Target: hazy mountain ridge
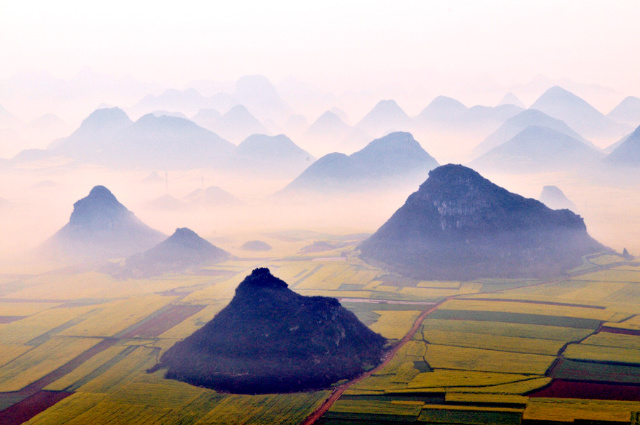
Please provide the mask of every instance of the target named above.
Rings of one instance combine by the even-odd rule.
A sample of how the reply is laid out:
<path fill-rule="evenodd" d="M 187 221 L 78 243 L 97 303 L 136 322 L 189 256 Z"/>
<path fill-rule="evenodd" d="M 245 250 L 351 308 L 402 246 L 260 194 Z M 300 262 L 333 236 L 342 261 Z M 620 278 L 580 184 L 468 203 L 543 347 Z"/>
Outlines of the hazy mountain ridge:
<path fill-rule="evenodd" d="M 595 149 L 572 137 L 547 127 L 529 126 L 508 141 L 492 149 L 470 163 L 474 167 L 490 170 L 498 170 L 504 172 L 522 173 L 531 172 L 566 171 L 573 171 L 591 166 L 598 165 L 604 154 Z"/>
<path fill-rule="evenodd" d="M 230 159 L 231 163 L 229 167 L 237 172 L 249 175 L 256 175 L 266 178 L 293 178 L 303 171 L 316 160 L 310 153 L 301 148 L 285 135 L 270 136 L 262 134 L 254 134 L 246 139 L 235 148 Z"/>
<path fill-rule="evenodd" d="M 332 153 L 319 159 L 282 190 L 281 194 L 300 192 L 340 193 L 357 192 L 395 187 L 414 184 L 418 180 L 424 179 L 428 171 L 438 165 L 436 160 L 427 153 L 413 137 L 410 133 L 396 132 L 371 142 L 363 149 L 349 156 L 339 153 Z"/>
<path fill-rule="evenodd" d="M 599 111 L 581 98 L 559 86 L 554 86 L 546 91 L 531 105 L 530 109 L 537 109 L 555 118 L 562 120 L 569 126 L 580 134 L 589 139 L 596 140 L 594 139 L 609 140 L 619 138 L 628 131 L 630 126 L 613 121 L 604 115 Z"/>
<path fill-rule="evenodd" d="M 121 108 L 109 108 L 95 110 L 73 134 L 66 138 L 56 140 L 49 148 L 47 153 L 51 155 L 63 155 L 82 162 L 91 162 L 112 167 L 191 168 L 214 165 L 224 162 L 235 146 L 211 132 L 186 119 L 173 116 L 148 114 L 133 123 Z"/>
<path fill-rule="evenodd" d="M 474 150 L 474 154 L 481 155 L 505 143 L 530 126 L 546 127 L 559 132 L 565 134 L 594 148 L 596 147 L 569 127 L 563 121 L 553 118 L 541 111 L 534 109 L 528 109 L 508 119 L 493 133 L 486 138 Z"/>

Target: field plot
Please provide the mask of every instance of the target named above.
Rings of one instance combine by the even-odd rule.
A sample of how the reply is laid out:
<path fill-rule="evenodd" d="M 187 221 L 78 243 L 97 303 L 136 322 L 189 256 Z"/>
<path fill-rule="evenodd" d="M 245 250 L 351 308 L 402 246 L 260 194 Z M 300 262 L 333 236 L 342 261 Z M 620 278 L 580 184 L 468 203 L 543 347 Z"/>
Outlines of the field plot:
<path fill-rule="evenodd" d="M 479 321 L 500 322 L 549 326 L 596 330 L 602 322 L 595 319 L 535 314 L 495 311 L 467 310 L 442 309 L 437 311 L 432 315 L 434 319 Z"/>
<path fill-rule="evenodd" d="M 324 415 L 320 423 L 330 424 L 334 421 L 347 420 L 363 421 L 367 422 L 374 421 L 401 422 L 413 422 L 417 420 L 425 402 L 409 402 L 377 401 L 361 400 L 338 400 L 332 407 L 327 414 Z"/>
<path fill-rule="evenodd" d="M 9 362 L 0 368 L 0 392 L 17 391 L 51 372 L 95 345 L 102 340 L 95 338 L 74 338 L 56 337 L 41 345 L 32 349 L 21 356 Z"/>
<path fill-rule="evenodd" d="M 53 273 L 34 277 L 27 280 L 28 285 L 18 291 L 11 293 L 11 298 L 16 298 L 34 300 L 67 300 L 90 299 L 109 299 L 115 297 L 128 297 L 156 292 L 168 291 L 177 287 L 187 285 L 204 284 L 213 278 L 206 276 L 182 275 L 169 275 L 151 279 L 143 279 L 123 281 L 102 273 L 92 272 L 90 273 L 67 274 Z"/>
<path fill-rule="evenodd" d="M 83 380 L 88 381 L 86 378 L 93 374 L 97 375 L 102 372 L 108 369 L 109 366 L 122 358 L 124 353 L 128 352 L 128 347 L 120 345 L 115 345 L 104 350 L 86 361 L 69 373 L 45 387 L 46 390 L 55 391 L 72 391 L 82 385 Z"/>
<path fill-rule="evenodd" d="M 581 381 L 590 381 L 610 383 L 633 384 L 640 384 L 640 366 L 627 364 L 615 364 L 600 362 L 563 359 L 553 370 L 552 377 L 557 379 Z"/>
<path fill-rule="evenodd" d="M 507 352 L 430 344 L 426 356 L 428 364 L 435 369 L 452 369 L 476 371 L 531 374 L 544 375 L 545 371 L 549 368 L 555 359 L 555 356 L 548 356 Z"/>
<path fill-rule="evenodd" d="M 369 327 L 374 331 L 377 332 L 389 339 L 401 339 L 408 331 L 412 326 L 417 318 L 421 314 L 421 310 L 393 311 L 386 310 L 388 311 L 373 311 L 380 316 L 376 322 Z"/>
<path fill-rule="evenodd" d="M 186 319 L 201 311 L 206 306 L 192 305 L 180 305 L 172 304 L 158 311 L 150 316 L 139 322 L 119 337 L 124 338 L 130 338 L 134 337 L 147 338 L 157 337 L 161 334 L 169 330 Z"/>
<path fill-rule="evenodd" d="M 502 322 L 495 321 L 447 320 L 433 318 L 439 313 L 435 312 L 423 322 L 422 331 L 417 335 L 421 335 L 430 331 L 475 333 L 482 336 L 487 335 L 524 338 L 551 340 L 568 342 L 583 339 L 591 333 L 591 329 L 585 329 L 555 326 Z"/>
<path fill-rule="evenodd" d="M 630 424 L 631 413 L 640 411 L 640 403 L 636 402 L 593 400 L 571 399 L 537 398 L 531 398 L 528 405 L 523 414 L 523 420 L 530 420 L 572 422 L 573 420 L 594 421 L 606 421 Z"/>
<path fill-rule="evenodd" d="M 424 338 L 431 344 L 486 349 L 507 352 L 548 355 L 555 356 L 564 345 L 564 341 L 504 336 L 496 336 L 488 334 L 480 334 L 469 332 L 461 332 L 438 330 L 429 330 L 424 332 Z"/>
<path fill-rule="evenodd" d="M 0 325 L 0 340 L 2 344 L 22 344 L 27 345 L 39 343 L 35 339 L 45 340 L 54 335 L 80 322 L 86 318 L 88 314 L 96 309 L 96 306 L 87 305 L 89 306 L 69 307 L 62 307 L 50 309 L 9 324 Z"/>
<path fill-rule="evenodd" d="M 602 400 L 635 401 L 640 402 L 640 392 L 637 385 L 628 385 L 605 383 L 569 381 L 558 379 L 553 381 L 550 385 L 538 391 L 533 392 L 528 395 L 532 398 L 563 398 L 589 400 L 591 399 Z"/>
<path fill-rule="evenodd" d="M 432 372 L 422 373 L 409 382 L 408 388 L 414 389 L 417 388 L 437 388 L 478 387 L 486 387 L 510 383 L 526 381 L 532 379 L 531 375 L 500 373 L 493 373 L 463 370 L 451 370 L 439 369 Z"/>
<path fill-rule="evenodd" d="M 0 345 L 0 366 L 2 366 L 33 348 L 33 347 L 29 346 L 19 345 Z"/>
<path fill-rule="evenodd" d="M 511 424 L 515 425 L 520 424 L 523 410 L 515 408 L 485 408 L 478 406 L 447 406 L 432 405 L 424 407 L 418 419 L 422 423 L 459 424 Z"/>
<path fill-rule="evenodd" d="M 42 410 L 54 405 L 65 398 L 71 395 L 71 393 L 61 392 L 40 391 L 36 393 L 0 412 L 0 422 L 4 425 L 20 425 L 33 417 L 34 411 Z"/>
<path fill-rule="evenodd" d="M 0 315 L 25 317 L 12 323 L 0 324 L 0 391 L 14 391 L 41 379 L 45 392 L 61 391 L 66 396 L 29 420 L 28 424 L 243 424 L 299 424 L 329 396 L 330 391 L 258 396 L 223 394 L 163 378 L 164 371 L 145 372 L 155 364 L 162 352 L 212 319 L 233 297 L 236 287 L 253 268 L 265 266 L 301 294 L 334 296 L 368 326 L 395 342 L 401 340 L 419 315 L 445 298 L 449 298 L 428 315 L 415 334 L 382 369 L 348 388 L 317 424 L 408 423 L 465 424 L 520 423 L 522 417 L 532 420 L 605 420 L 629 423 L 630 414 L 640 409 L 634 398 L 640 383 L 640 336 L 604 332 L 609 326 L 629 330 L 640 329 L 640 271 L 622 266 L 547 284 L 531 281 L 426 282 L 399 278 L 347 256 L 338 261 L 298 254 L 285 259 L 270 258 L 235 260 L 209 267 L 209 276 L 165 276 L 153 279 L 120 281 L 96 274 L 82 273 L 68 279 L 56 274 L 28 277 L 28 285 L 18 290 L 23 300 L 0 303 Z M 40 379 L 88 349 L 94 352 L 55 378 Z M 601 258 L 594 261 L 607 265 L 616 258 Z M 561 360 L 551 367 L 566 344 Z M 85 286 L 76 297 L 72 290 Z M 610 400 L 577 400 L 598 397 Z M 56 353 L 54 362 L 46 353 Z M 481 294 L 488 289 L 500 292 Z"/>
<path fill-rule="evenodd" d="M 170 297 L 158 295 L 146 295 L 148 296 L 132 297 L 122 300 L 115 301 L 102 305 L 83 321 L 60 333 L 60 335 L 90 337 L 98 336 L 105 337 L 114 336 L 118 333 L 137 323 L 174 300 L 174 297 Z"/>
<path fill-rule="evenodd" d="M 574 318 L 581 318 L 605 321 L 614 316 L 616 312 L 610 311 L 598 306 L 570 305 L 549 303 L 536 303 L 512 301 L 497 301 L 470 299 L 471 300 L 452 300 L 447 302 L 441 306 L 441 310 L 458 310 L 471 311 L 512 313 Z"/>
<path fill-rule="evenodd" d="M 627 363 L 640 366 L 640 350 L 633 348 L 622 348 L 613 346 L 595 345 L 582 344 L 572 344 L 567 347 L 563 354 L 565 358 L 579 360 L 584 360 L 602 362 Z"/>
<path fill-rule="evenodd" d="M 619 323 L 615 323 L 609 322 L 605 323 L 605 327 L 610 329 L 611 332 L 615 332 L 617 330 L 621 331 L 625 330 L 632 331 L 629 333 L 633 333 L 640 336 L 640 315 L 633 315 L 633 316 Z M 638 298 L 640 299 L 640 295 Z"/>
<path fill-rule="evenodd" d="M 217 301 L 210 304 L 176 325 L 159 335 L 160 339 L 181 339 L 191 334 L 208 322 L 221 310 L 226 306 L 227 302 L 225 301 Z"/>
<path fill-rule="evenodd" d="M 30 316 L 38 313 L 61 305 L 61 303 L 56 303 L 40 302 L 36 303 L 32 302 L 0 302 L 0 316 Z"/>
<path fill-rule="evenodd" d="M 603 332 L 601 331 L 590 336 L 580 343 L 583 345 L 590 345 L 614 347 L 636 350 L 640 350 L 640 335 L 630 335 L 608 332 Z"/>

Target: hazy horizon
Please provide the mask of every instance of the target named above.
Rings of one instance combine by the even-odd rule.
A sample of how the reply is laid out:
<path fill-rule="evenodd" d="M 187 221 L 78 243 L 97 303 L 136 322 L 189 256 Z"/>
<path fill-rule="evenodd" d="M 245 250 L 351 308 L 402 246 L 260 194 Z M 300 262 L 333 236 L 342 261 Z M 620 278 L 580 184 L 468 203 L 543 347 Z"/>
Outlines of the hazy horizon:
<path fill-rule="evenodd" d="M 536 1 L 512 3 L 507 1 L 438 3 L 409 1 L 398 4 L 361 2 L 272 3 L 244 2 L 203 6 L 191 0 L 174 6 L 141 1 L 133 2 L 116 1 L 100 7 L 80 2 L 4 2 L 0 2 L 0 42 L 3 46 L 3 66 L 0 70 L 0 104 L 27 121 L 49 112 L 55 99 L 71 111 L 62 119 L 76 122 L 104 102 L 127 108 L 147 94 L 158 94 L 167 89 L 197 88 L 204 96 L 233 90 L 233 82 L 245 75 L 265 75 L 274 85 L 302 83 L 324 95 L 329 93 L 351 107 L 351 119 L 357 120 L 380 99 L 394 98 L 409 115 L 417 115 L 436 95 L 452 96 L 467 105 L 496 105 L 505 93 L 513 90 L 527 106 L 540 94 L 546 77 L 553 83 L 570 82 L 585 89 L 579 94 L 605 114 L 625 96 L 640 96 L 637 64 L 631 52 L 640 50 L 640 31 L 635 23 L 640 7 L 636 2 L 568 2 Z M 79 92 L 60 92 L 66 81 Z"/>

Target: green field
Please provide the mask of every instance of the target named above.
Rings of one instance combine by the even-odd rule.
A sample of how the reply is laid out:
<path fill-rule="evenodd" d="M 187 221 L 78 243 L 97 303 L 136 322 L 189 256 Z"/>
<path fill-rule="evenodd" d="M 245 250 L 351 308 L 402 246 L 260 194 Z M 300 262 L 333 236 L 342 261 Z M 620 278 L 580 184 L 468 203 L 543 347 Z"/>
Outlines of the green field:
<path fill-rule="evenodd" d="M 329 397 L 330 390 L 305 393 L 254 396 L 222 394 L 163 378 L 163 371 L 146 373 L 161 353 L 208 322 L 230 301 L 239 282 L 255 267 L 266 266 L 302 295 L 335 296 L 369 327 L 395 343 L 403 338 L 421 313 L 440 303 L 420 324 L 416 333 L 379 371 L 348 387 L 317 424 L 409 423 L 458 424 L 518 423 L 522 420 L 612 420 L 629 424 L 630 413 L 640 410 L 640 402 L 532 398 L 527 395 L 550 384 L 551 378 L 640 384 L 640 336 L 598 332 L 601 325 L 634 329 L 640 322 L 640 275 L 634 266 L 615 265 L 615 269 L 588 273 L 591 266 L 615 263 L 616 258 L 603 257 L 583 266 L 583 274 L 561 282 L 479 280 L 475 282 L 437 282 L 413 281 L 367 265 L 353 257 L 335 261 L 292 253 L 276 258 L 237 259 L 208 268 L 207 276 L 163 276 L 152 279 L 119 281 L 98 273 L 33 275 L 23 278 L 26 284 L 3 296 L 9 301 L 0 303 L 0 316 L 20 316 L 18 320 L 0 326 L 0 405 L 7 407 L 18 400 L 8 392 L 22 390 L 105 340 L 108 344 L 41 387 L 48 391 L 66 391 L 73 394 L 33 417 L 28 424 L 272 424 L 299 424 Z M 155 336 L 136 337 L 136 329 L 143 329 L 163 312 L 175 305 L 203 306 Z M 594 290 L 601 300 L 587 296 Z"/>

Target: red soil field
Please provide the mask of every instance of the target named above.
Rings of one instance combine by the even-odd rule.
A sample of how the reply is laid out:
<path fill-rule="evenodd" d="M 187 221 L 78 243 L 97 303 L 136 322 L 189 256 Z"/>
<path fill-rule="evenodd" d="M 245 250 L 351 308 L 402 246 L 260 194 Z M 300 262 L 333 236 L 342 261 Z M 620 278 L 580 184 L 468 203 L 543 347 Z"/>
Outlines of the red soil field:
<path fill-rule="evenodd" d="M 640 336 L 640 330 L 626 329 L 620 328 L 616 328 L 604 326 L 600 329 L 601 332 L 605 332 L 618 334 L 631 335 Z"/>
<path fill-rule="evenodd" d="M 64 392 L 40 391 L 0 412 L 0 424 L 7 425 L 18 425 L 27 421 L 41 412 L 52 406 L 63 399 L 71 395 L 73 393 Z"/>
<path fill-rule="evenodd" d="M 640 401 L 640 385 L 627 385 L 585 382 L 560 380 L 553 380 L 549 386 L 539 391 L 529 394 L 530 397 L 565 398 L 607 400 L 636 401 Z"/>
<path fill-rule="evenodd" d="M 140 325 L 121 335 L 118 337 L 125 338 L 139 337 L 144 338 L 151 338 L 156 337 L 175 326 L 186 319 L 202 310 L 206 306 L 198 305 L 173 305 L 163 312 L 147 320 L 143 321 Z"/>

